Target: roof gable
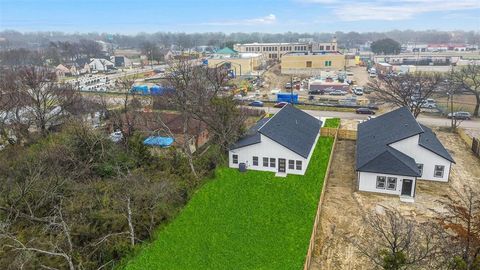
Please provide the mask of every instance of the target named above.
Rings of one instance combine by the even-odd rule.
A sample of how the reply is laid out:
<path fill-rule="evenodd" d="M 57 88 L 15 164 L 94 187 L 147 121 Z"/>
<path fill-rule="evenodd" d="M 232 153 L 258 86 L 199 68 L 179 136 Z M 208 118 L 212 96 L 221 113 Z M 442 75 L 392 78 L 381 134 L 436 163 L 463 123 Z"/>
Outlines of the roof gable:
<path fill-rule="evenodd" d="M 259 129 L 259 134 L 260 133 L 296 153 L 305 158 L 307 158 L 312 148 L 319 133 L 321 125 L 321 121 L 314 117 L 294 107 L 290 104 L 287 104 L 267 122 Z"/>
<path fill-rule="evenodd" d="M 429 128 L 425 126 L 420 124 L 422 128 L 424 131 L 424 133 L 420 134 L 419 143 L 419 145 L 444 158 L 452 162 L 455 162 L 448 151 L 447 151 L 443 145 L 438 139 L 433 131 Z"/>
<path fill-rule="evenodd" d="M 357 170 L 362 170 L 366 164 L 370 164 L 368 168 L 381 172 L 381 170 L 389 166 L 390 160 L 377 159 L 378 156 L 388 150 L 392 153 L 388 145 L 412 136 L 425 132 L 410 112 L 406 106 L 398 109 L 362 123 L 358 125 L 357 151 L 356 162 Z M 401 158 L 398 153 L 393 153 L 404 166 L 398 165 L 403 168 L 405 175 L 411 172 L 411 166 L 406 158 Z M 370 161 L 374 160 L 378 161 L 373 163 Z M 375 170 L 372 166 L 376 166 Z"/>
<path fill-rule="evenodd" d="M 412 176 L 416 177 L 420 176 L 420 172 L 416 165 L 415 160 L 412 158 L 391 147 L 388 147 L 381 153 L 358 169 L 358 170 L 368 172 L 373 172 L 389 174 L 397 175 Z"/>
<path fill-rule="evenodd" d="M 314 146 L 315 141 L 320 131 L 321 121 L 289 104 L 285 106 L 271 118 L 265 118 L 259 121 L 255 126 L 251 128 L 247 134 L 235 143 L 230 149 L 234 149 L 243 147 L 261 142 L 261 135 L 265 136 L 288 149 L 305 158 L 307 158 Z"/>

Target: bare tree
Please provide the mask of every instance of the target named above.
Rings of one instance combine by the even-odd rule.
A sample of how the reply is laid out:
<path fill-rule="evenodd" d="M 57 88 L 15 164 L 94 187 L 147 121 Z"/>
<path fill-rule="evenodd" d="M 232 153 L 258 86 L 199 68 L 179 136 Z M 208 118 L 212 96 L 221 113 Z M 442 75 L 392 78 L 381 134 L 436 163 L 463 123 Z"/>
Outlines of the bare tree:
<path fill-rule="evenodd" d="M 480 101 L 480 65 L 474 65 L 472 64 L 462 68 L 459 71 L 453 72 L 451 78 L 455 88 L 459 89 L 464 90 L 473 94 L 476 99 L 476 103 L 473 116 L 479 117 Z"/>
<path fill-rule="evenodd" d="M 454 269 L 475 270 L 480 268 L 480 198 L 477 192 L 473 191 L 470 187 L 465 186 L 458 200 L 448 197 L 441 201 L 447 213 L 441 213 L 439 220 L 440 224 L 448 233 L 448 237 L 445 242 L 443 250 L 444 256 L 450 267 Z"/>
<path fill-rule="evenodd" d="M 68 116 L 67 109 L 72 106 L 81 99 L 80 95 L 71 85 L 65 84 L 61 85 L 56 82 L 55 73 L 45 68 L 37 67 L 26 67 L 19 69 L 17 78 L 19 82 L 16 91 L 17 98 L 23 100 L 21 109 L 24 113 L 23 117 L 27 117 L 31 119 L 37 128 L 45 135 L 49 126 L 61 124 L 63 119 Z"/>
<path fill-rule="evenodd" d="M 376 268 L 394 270 L 404 269 L 415 266 L 427 266 L 432 264 L 439 249 L 438 233 L 433 223 L 418 223 L 401 215 L 398 211 L 391 209 L 385 209 L 383 213 L 370 213 L 364 216 L 365 225 L 367 225 L 365 234 L 354 239 L 352 241 L 361 254 L 365 256 L 374 264 Z"/>
<path fill-rule="evenodd" d="M 377 78 L 370 81 L 367 86 L 373 90 L 374 90 L 379 100 L 400 107 L 408 107 L 412 113 L 416 118 L 420 113 L 425 101 L 433 95 L 439 88 L 442 78 L 436 74 L 434 75 L 418 72 L 416 73 L 409 73 L 402 75 L 392 76 L 394 75 L 381 75 Z"/>

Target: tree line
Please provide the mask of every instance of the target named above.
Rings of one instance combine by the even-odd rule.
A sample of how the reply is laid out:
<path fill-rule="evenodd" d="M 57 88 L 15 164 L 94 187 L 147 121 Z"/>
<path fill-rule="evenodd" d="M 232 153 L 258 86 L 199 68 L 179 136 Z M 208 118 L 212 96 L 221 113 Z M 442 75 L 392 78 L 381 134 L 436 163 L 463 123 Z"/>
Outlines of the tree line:
<path fill-rule="evenodd" d="M 176 90 L 170 95 L 141 99 L 129 91 L 135 78 L 125 77 L 118 81 L 118 87 L 126 90 L 121 106 L 109 106 L 104 96 L 85 99 L 69 86 L 55 83 L 55 73 L 42 67 L 25 66 L 6 69 L 0 75 L 0 107 L 2 139 L 8 145 L 0 153 L 0 264 L 8 269 L 111 269 L 119 267 L 141 244 L 150 241 L 159 227 L 170 221 L 180 210 L 199 186 L 214 175 L 216 167 L 226 163 L 226 148 L 243 133 L 248 112 L 238 107 L 231 96 L 220 91 L 228 81 L 226 70 L 200 67 L 182 61 L 171 64 L 173 76 L 166 78 L 164 84 Z M 158 156 L 143 144 L 143 139 L 150 134 L 157 134 L 158 129 L 148 133 L 142 132 L 141 126 L 146 120 L 141 113 L 145 104 L 156 105 L 157 110 L 175 110 L 180 117 L 184 141 L 165 150 Z M 188 131 L 192 118 L 204 122 L 212 141 L 192 154 L 190 147 L 191 135 Z M 100 111 L 103 121 L 122 131 L 123 139 L 118 143 L 111 142 L 106 130 L 92 128 L 84 119 L 87 113 Z M 161 131 L 174 138 L 165 120 L 153 110 L 153 119 Z"/>
<path fill-rule="evenodd" d="M 142 43 L 147 42 L 153 42 L 167 48 L 174 45 L 184 48 L 189 48 L 202 45 L 218 46 L 219 47 L 236 43 L 259 42 L 297 42 L 299 38 L 312 38 L 317 41 L 330 41 L 333 37 L 337 38 L 340 46 L 347 48 L 354 48 L 364 44 L 368 41 L 390 38 L 402 43 L 411 42 L 422 43 L 461 43 L 478 44 L 480 41 L 480 34 L 474 31 L 445 31 L 427 30 L 423 31 L 403 30 L 395 30 L 384 32 L 367 32 L 363 33 L 338 31 L 333 33 L 302 33 L 290 32 L 273 34 L 256 32 L 250 33 L 244 33 L 238 32 L 229 34 L 218 32 L 196 33 L 177 33 L 171 32 L 139 33 L 135 35 L 112 34 L 106 33 L 79 33 L 71 34 L 59 32 L 41 32 L 23 33 L 11 30 L 0 31 L 0 36 L 6 39 L 0 44 L 0 48 L 6 49 L 19 48 L 26 48 L 35 49 L 48 47 L 49 43 L 60 41 L 77 42 L 82 39 L 99 40 L 112 43 L 120 47 L 127 48 L 140 48 Z"/>

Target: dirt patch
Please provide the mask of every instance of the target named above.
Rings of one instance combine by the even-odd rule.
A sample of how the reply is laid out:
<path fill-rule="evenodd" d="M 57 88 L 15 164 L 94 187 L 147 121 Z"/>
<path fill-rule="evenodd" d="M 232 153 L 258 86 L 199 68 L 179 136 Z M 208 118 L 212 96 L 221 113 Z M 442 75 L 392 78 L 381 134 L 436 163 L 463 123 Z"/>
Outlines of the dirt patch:
<path fill-rule="evenodd" d="M 457 196 L 465 184 L 480 192 L 480 160 L 473 155 L 466 147 L 463 141 L 456 135 L 451 133 L 436 131 L 438 137 L 452 155 L 456 162 L 452 167 L 449 183 L 442 183 L 427 181 L 418 181 L 415 203 L 406 203 L 400 202 L 399 197 L 356 191 L 355 154 L 355 141 L 338 141 L 334 155 L 331 170 L 327 184 L 319 225 L 312 261 L 311 269 L 372 269 L 370 262 L 360 255 L 354 246 L 348 240 L 364 233 L 365 227 L 362 220 L 363 213 L 374 210 L 377 206 L 390 207 L 397 209 L 403 214 L 414 218 L 420 221 L 429 220 L 437 216 L 437 212 L 443 210 L 438 200 L 445 196 Z"/>

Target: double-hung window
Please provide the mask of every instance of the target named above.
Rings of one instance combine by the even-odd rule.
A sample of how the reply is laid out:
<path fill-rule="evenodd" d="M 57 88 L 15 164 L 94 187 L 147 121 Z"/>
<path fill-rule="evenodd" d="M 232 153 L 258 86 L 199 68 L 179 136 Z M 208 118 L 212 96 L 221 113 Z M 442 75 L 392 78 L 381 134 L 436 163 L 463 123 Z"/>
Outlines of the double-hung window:
<path fill-rule="evenodd" d="M 238 155 L 234 154 L 233 156 L 232 154 L 232 163 L 234 164 L 238 164 Z"/>
<path fill-rule="evenodd" d="M 435 165 L 434 176 L 440 178 L 442 178 L 443 177 L 444 173 L 445 166 L 441 165 Z"/>
<path fill-rule="evenodd" d="M 397 180 L 397 178 L 393 177 L 388 177 L 387 180 L 387 190 L 396 190 Z"/>
<path fill-rule="evenodd" d="M 423 166 L 425 165 L 421 164 L 417 164 L 417 168 L 419 169 L 420 173 L 420 178 L 423 174 Z"/>
<path fill-rule="evenodd" d="M 276 164 L 276 159 L 274 158 L 270 158 L 270 167 L 275 168 Z"/>
<path fill-rule="evenodd" d="M 377 176 L 376 184 L 376 188 L 379 189 L 385 189 L 386 183 L 386 177 L 384 176 Z"/>
<path fill-rule="evenodd" d="M 253 166 L 258 166 L 258 158 L 259 157 L 255 156 L 253 158 Z"/>
<path fill-rule="evenodd" d="M 296 170 L 302 170 L 302 161 L 301 160 L 297 160 L 296 163 Z"/>
<path fill-rule="evenodd" d="M 289 160 L 288 167 L 289 170 L 294 170 L 295 168 L 295 160 Z"/>

